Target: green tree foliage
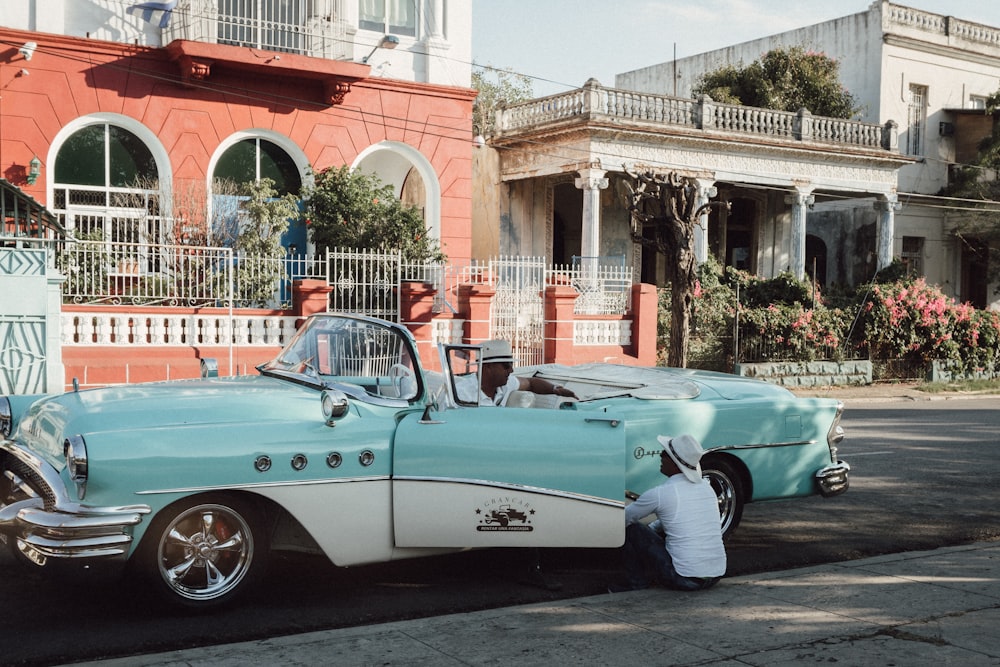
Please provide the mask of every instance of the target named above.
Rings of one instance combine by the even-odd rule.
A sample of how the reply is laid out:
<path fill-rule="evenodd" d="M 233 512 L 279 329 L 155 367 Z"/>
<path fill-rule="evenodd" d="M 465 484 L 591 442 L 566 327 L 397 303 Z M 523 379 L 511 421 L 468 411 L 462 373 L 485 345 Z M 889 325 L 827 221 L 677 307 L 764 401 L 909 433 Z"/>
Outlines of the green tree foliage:
<path fill-rule="evenodd" d="M 481 67 L 472 72 L 472 87 L 479 92 L 473 106 L 473 134 L 489 137 L 493 134 L 495 122 L 495 113 L 503 106 L 524 101 L 533 97 L 531 80 L 526 76 L 514 72 L 510 69 L 497 69 L 490 67 Z"/>
<path fill-rule="evenodd" d="M 239 233 L 235 241 L 234 248 L 247 254 L 274 256 L 282 254 L 281 237 L 288 229 L 290 220 L 299 216 L 298 197 L 288 194 L 279 198 L 273 180 L 265 178 L 255 183 L 249 183 L 244 188 L 243 194 L 246 198 L 240 208 L 243 214 L 243 218 Z"/>
<path fill-rule="evenodd" d="M 777 48 L 766 53 L 758 60 L 746 66 L 727 65 L 701 76 L 693 89 L 695 95 L 708 94 L 714 101 L 793 112 L 805 107 L 815 115 L 839 118 L 850 118 L 860 111 L 857 100 L 839 81 L 839 62 L 823 54 L 807 50 L 800 45 L 787 48 Z"/>
<path fill-rule="evenodd" d="M 331 167 L 316 174 L 314 183 L 305 193 L 305 213 L 312 240 L 317 247 L 383 250 L 397 250 L 408 260 L 443 261 L 444 257 L 437 241 L 429 237 L 423 217 L 418 209 L 404 206 L 395 195 L 392 187 L 385 184 L 376 176 L 342 166 L 338 168 Z"/>
<path fill-rule="evenodd" d="M 278 198 L 272 179 L 262 179 L 258 182 L 245 184 L 242 195 L 246 198 L 240 203 L 240 227 L 233 246 L 240 256 L 235 268 L 234 279 L 234 290 L 236 298 L 243 304 L 264 307 L 271 300 L 277 281 L 283 277 L 284 266 L 280 259 L 284 253 L 281 244 L 281 236 L 289 228 L 290 219 L 299 217 L 298 198 L 290 194 Z"/>

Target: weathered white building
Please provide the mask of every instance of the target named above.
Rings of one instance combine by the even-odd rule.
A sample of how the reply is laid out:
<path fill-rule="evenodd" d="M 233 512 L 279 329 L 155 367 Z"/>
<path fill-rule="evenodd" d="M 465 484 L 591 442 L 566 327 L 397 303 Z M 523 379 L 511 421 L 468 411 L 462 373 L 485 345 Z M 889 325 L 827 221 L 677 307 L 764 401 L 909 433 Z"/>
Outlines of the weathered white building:
<path fill-rule="evenodd" d="M 974 110 L 984 109 L 986 97 L 1000 89 L 1000 29 L 919 10 L 881 0 L 874 1 L 868 11 L 681 59 L 617 75 L 615 88 L 689 98 L 700 75 L 728 64 L 749 64 L 771 49 L 798 45 L 824 53 L 840 62 L 841 81 L 862 105 L 860 120 L 880 124 L 894 119 L 899 125 L 899 151 L 915 159 L 898 171 L 898 199 L 892 235 L 892 253 L 949 294 L 980 307 L 1000 307 L 995 285 L 985 284 L 988 247 L 955 237 L 954 227 L 965 213 L 952 201 L 935 197 L 948 182 L 950 169 L 975 157 L 975 146 L 991 129 Z M 851 252 L 875 252 L 875 248 L 864 249 L 865 240 L 877 236 L 878 212 L 871 207 L 888 204 L 817 194 L 814 207 L 808 212 L 807 235 L 827 245 L 827 265 L 835 270 L 845 250 L 829 244 L 837 238 L 856 238 L 860 244 Z M 861 276 L 827 270 L 827 281 L 856 282 Z"/>
<path fill-rule="evenodd" d="M 716 207 L 704 214 L 696 230 L 695 250 L 700 261 L 712 254 L 728 264 L 768 278 L 787 271 L 802 277 L 808 267 L 821 276 L 827 271 L 828 255 L 835 250 L 838 271 L 865 276 L 891 263 L 898 169 L 913 159 L 899 154 L 896 123 L 875 124 L 684 98 L 606 88 L 592 78 L 583 88 L 510 106 L 500 113 L 488 151 L 495 151 L 495 160 L 477 159 L 477 178 L 495 191 L 496 206 L 474 207 L 473 230 L 493 232 L 501 254 L 544 256 L 559 264 L 594 262 L 635 267 L 641 282 L 663 284 L 666 258 L 632 240 L 627 186 L 636 172 L 671 173 L 689 178 L 696 185 L 698 203 L 729 202 L 730 208 Z M 809 240 L 806 217 L 817 195 L 854 200 L 866 197 L 875 220 L 868 237 Z"/>

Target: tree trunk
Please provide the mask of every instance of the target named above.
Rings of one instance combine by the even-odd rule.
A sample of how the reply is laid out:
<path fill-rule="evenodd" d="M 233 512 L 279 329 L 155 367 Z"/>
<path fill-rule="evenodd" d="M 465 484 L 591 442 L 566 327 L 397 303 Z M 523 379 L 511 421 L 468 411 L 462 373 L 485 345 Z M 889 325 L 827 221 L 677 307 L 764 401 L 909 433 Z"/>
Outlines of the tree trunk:
<path fill-rule="evenodd" d="M 687 239 L 679 238 L 675 257 L 676 261 L 669 268 L 671 287 L 671 325 L 667 363 L 670 367 L 686 368 L 689 343 L 689 334 L 692 316 L 694 293 L 694 286 L 696 278 L 693 236 L 687 235 Z"/>

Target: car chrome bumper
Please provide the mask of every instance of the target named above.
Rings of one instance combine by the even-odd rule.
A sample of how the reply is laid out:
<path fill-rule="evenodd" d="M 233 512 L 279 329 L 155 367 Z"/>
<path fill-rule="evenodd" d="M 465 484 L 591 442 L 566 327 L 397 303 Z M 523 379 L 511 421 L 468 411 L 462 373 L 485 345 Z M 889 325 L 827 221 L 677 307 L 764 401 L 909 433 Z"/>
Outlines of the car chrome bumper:
<path fill-rule="evenodd" d="M 850 465 L 843 461 L 838 461 L 836 464 L 830 465 L 823 468 L 816 472 L 815 477 L 819 487 L 820 494 L 824 497 L 830 497 L 842 494 L 848 490 L 849 484 L 849 477 Z"/>
<path fill-rule="evenodd" d="M 72 502 L 67 497 L 59 475 L 50 465 L 6 440 L 0 459 L 3 486 L 7 491 L 0 499 L 0 535 L 28 560 L 42 566 L 49 564 L 50 559 L 65 561 L 118 560 L 124 563 L 132 542 L 132 530 L 151 509 L 147 504 L 116 507 L 95 507 Z"/>

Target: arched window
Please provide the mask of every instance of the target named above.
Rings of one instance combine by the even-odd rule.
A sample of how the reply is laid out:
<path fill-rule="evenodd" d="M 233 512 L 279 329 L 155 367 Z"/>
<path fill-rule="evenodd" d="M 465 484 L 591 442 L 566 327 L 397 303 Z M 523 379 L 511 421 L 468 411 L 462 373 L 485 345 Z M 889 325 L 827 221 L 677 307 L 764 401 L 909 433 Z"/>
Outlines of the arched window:
<path fill-rule="evenodd" d="M 248 138 L 240 141 L 227 148 L 216 164 L 213 175 L 214 180 L 226 180 L 240 185 L 256 182 L 266 177 L 272 180 L 279 195 L 290 194 L 299 195 L 302 183 L 298 168 L 287 152 L 273 142 L 260 138 Z"/>
<path fill-rule="evenodd" d="M 77 236 L 91 235 L 113 243 L 162 243 L 164 230 L 161 215 L 160 181 L 155 159 L 148 146 L 131 130 L 106 122 L 101 122 L 85 126 L 72 133 L 61 145 L 55 158 L 52 209 L 66 228 L 74 231 Z"/>
<path fill-rule="evenodd" d="M 241 202 L 246 198 L 240 194 L 245 185 L 256 183 L 265 178 L 272 181 L 278 196 L 289 194 L 299 196 L 302 186 L 302 178 L 298 166 L 286 150 L 273 141 L 259 137 L 248 137 L 240 140 L 226 148 L 215 164 L 212 175 L 212 230 L 216 241 L 226 245 L 233 245 L 239 232 L 241 223 L 240 212 Z M 283 237 L 282 244 L 287 248 L 294 246 L 304 251 L 306 247 L 306 232 L 304 226 L 297 223 L 292 225 Z"/>

